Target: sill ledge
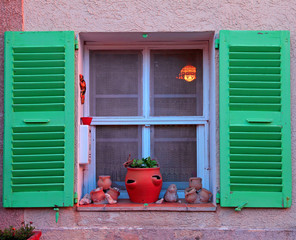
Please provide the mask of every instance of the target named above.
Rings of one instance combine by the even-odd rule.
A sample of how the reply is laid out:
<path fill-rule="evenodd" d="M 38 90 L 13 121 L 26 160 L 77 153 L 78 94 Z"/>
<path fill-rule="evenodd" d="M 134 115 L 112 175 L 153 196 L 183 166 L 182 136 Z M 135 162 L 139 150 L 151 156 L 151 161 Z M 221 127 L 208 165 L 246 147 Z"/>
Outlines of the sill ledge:
<path fill-rule="evenodd" d="M 144 204 L 134 203 L 128 200 L 120 200 L 120 202 L 116 204 L 100 204 L 78 205 L 77 207 L 77 211 L 82 212 L 110 212 L 123 211 L 127 212 L 138 211 L 153 211 L 176 212 L 207 212 L 216 211 L 216 207 L 213 203 L 199 204 L 188 204 L 183 202 L 181 203 L 166 203 L 158 204 L 152 203 L 144 206 Z"/>

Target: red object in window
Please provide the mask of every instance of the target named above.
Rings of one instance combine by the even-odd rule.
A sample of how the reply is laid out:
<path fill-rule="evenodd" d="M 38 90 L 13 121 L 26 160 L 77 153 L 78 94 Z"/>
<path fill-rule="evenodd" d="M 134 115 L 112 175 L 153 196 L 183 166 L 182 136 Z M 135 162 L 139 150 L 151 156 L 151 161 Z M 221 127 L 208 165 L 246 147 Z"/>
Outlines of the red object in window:
<path fill-rule="evenodd" d="M 26 240 L 39 240 L 42 234 L 42 232 L 40 231 L 35 231 L 32 233 L 34 233 L 31 237 Z"/>
<path fill-rule="evenodd" d="M 82 123 L 84 125 L 90 125 L 92 121 L 92 117 L 81 117 Z"/>
<path fill-rule="evenodd" d="M 126 188 L 131 201 L 137 203 L 153 203 L 157 201 L 162 187 L 162 177 L 160 172 L 160 168 L 131 168 L 127 167 L 127 173 L 125 181 Z"/>
<path fill-rule="evenodd" d="M 188 82 L 190 82 L 196 79 L 196 67 L 195 67 L 191 65 L 186 65 L 188 66 L 183 67 L 180 72 L 179 76 L 176 78 L 184 80 Z"/>

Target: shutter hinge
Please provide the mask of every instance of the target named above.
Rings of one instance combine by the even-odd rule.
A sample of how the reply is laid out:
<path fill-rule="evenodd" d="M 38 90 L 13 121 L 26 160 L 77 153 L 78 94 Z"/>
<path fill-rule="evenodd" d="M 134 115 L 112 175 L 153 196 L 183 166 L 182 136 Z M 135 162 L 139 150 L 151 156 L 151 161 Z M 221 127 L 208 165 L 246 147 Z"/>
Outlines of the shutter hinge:
<path fill-rule="evenodd" d="M 216 196 L 216 203 L 219 204 L 220 204 L 220 191 L 217 191 Z"/>
<path fill-rule="evenodd" d="M 76 191 L 74 194 L 74 203 L 77 204 L 78 202 L 78 195 Z"/>
<path fill-rule="evenodd" d="M 220 40 L 221 39 L 217 38 L 215 40 L 215 48 L 218 49 L 219 49 L 220 44 Z"/>
<path fill-rule="evenodd" d="M 75 38 L 75 42 L 74 47 L 75 45 L 75 50 L 78 50 L 79 49 L 78 40 L 79 39 Z"/>
<path fill-rule="evenodd" d="M 57 224 L 59 217 L 59 209 L 56 204 L 56 208 L 55 206 L 54 211 L 56 211 L 56 217 L 55 215 L 56 221 Z"/>
<path fill-rule="evenodd" d="M 235 211 L 241 211 L 243 207 L 244 208 L 248 203 L 249 202 L 246 202 L 242 204 L 236 208 L 235 207 Z"/>

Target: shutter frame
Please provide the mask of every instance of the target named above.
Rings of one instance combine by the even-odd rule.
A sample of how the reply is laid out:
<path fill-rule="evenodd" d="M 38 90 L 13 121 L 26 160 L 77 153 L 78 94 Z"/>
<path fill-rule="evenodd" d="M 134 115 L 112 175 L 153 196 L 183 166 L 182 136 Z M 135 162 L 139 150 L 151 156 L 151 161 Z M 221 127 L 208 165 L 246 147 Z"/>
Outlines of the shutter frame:
<path fill-rule="evenodd" d="M 74 42 L 75 36 L 73 31 L 57 31 L 53 32 L 5 32 L 4 66 L 4 130 L 3 163 L 3 207 L 62 207 L 73 206 L 74 190 L 74 94 Z"/>
<path fill-rule="evenodd" d="M 291 135 L 290 112 L 290 35 L 289 31 L 237 31 L 221 30 L 220 35 L 219 62 L 219 87 L 220 137 L 220 186 L 221 200 L 220 205 L 223 207 L 237 207 L 246 204 L 245 207 L 265 207 L 286 208 L 291 206 L 292 177 L 291 166 Z M 267 189 L 254 191 L 250 184 L 245 189 L 252 189 L 247 191 L 238 188 L 244 185 L 239 183 L 235 189 L 233 179 L 243 179 L 239 174 L 245 174 L 246 182 L 250 183 L 250 179 L 244 171 L 237 171 L 236 166 L 246 166 L 246 162 L 234 163 L 234 152 L 242 151 L 240 147 L 235 148 L 229 145 L 237 142 L 233 137 L 236 133 L 230 133 L 230 129 L 236 128 L 249 130 L 257 126 L 258 129 L 266 127 L 273 127 L 276 125 L 281 127 L 281 154 L 282 152 L 281 162 L 276 162 L 266 163 L 259 162 L 258 165 L 274 168 L 274 174 L 283 173 L 276 180 L 281 181 L 282 187 L 277 184 L 273 186 L 267 184 L 267 188 L 273 189 L 268 192 Z M 253 74 L 253 76 L 249 77 L 254 72 L 259 71 L 274 72 L 279 70 L 275 67 L 271 67 L 268 69 L 270 62 L 275 66 L 276 61 L 267 62 L 265 67 L 261 69 L 256 68 L 257 63 L 252 60 L 252 57 L 246 61 L 236 62 L 233 59 L 235 55 L 239 56 L 239 53 L 232 53 L 232 64 L 230 67 L 230 49 L 241 49 L 242 46 L 247 47 L 255 52 L 260 48 L 271 52 L 276 50 L 267 50 L 280 47 L 280 90 L 267 90 L 274 96 L 273 92 L 281 91 L 279 98 L 271 96 L 269 99 L 276 101 L 280 100 L 280 106 L 273 105 L 269 101 L 267 97 L 263 97 L 269 105 L 270 111 L 265 111 L 266 104 L 261 103 L 262 99 L 255 97 L 264 91 L 259 89 L 254 91 L 253 86 L 263 86 L 269 88 L 278 86 L 275 80 L 271 83 L 266 84 L 263 80 L 277 79 L 278 74 Z M 247 80 L 248 82 L 250 91 L 243 90 L 245 95 L 250 94 L 255 96 L 251 99 L 256 99 L 253 107 L 248 98 L 240 97 L 239 93 L 245 86 L 239 84 Z M 247 68 L 248 72 L 242 78 L 244 63 L 250 64 L 251 61 L 252 67 Z M 247 102 L 246 106 L 240 106 L 244 104 L 230 104 L 234 101 L 240 102 L 237 99 L 243 100 Z M 254 176 L 262 174 L 265 170 L 256 170 L 252 169 Z M 268 118 L 272 120 L 272 123 L 257 122 L 256 117 L 260 121 Z M 278 148 L 263 150 L 258 148 L 256 151 L 279 151 Z M 255 164 L 252 161 L 248 166 L 254 168 Z M 279 166 L 279 163 L 283 164 L 281 169 L 273 166 Z M 249 147 L 251 153 L 256 148 Z M 262 65 L 265 60 L 260 60 L 261 54 L 259 61 Z M 268 180 L 272 181 L 277 178 L 272 177 Z M 243 154 L 240 154 L 250 161 L 251 157 L 246 158 Z M 241 67 L 233 68 L 234 64 Z M 275 55 L 278 53 L 267 53 L 271 55 Z M 250 81 L 257 79 L 257 83 Z M 233 90 L 234 83 L 237 90 Z M 277 140 L 272 144 L 279 144 Z M 246 122 L 248 117 L 251 122 Z M 253 139 L 248 140 L 253 144 Z M 257 181 L 254 177 L 251 181 Z M 251 119 L 255 120 L 252 124 Z M 231 94 L 232 100 L 229 99 Z M 267 172 L 272 172 L 267 169 Z M 247 153 L 244 155 L 251 155 Z"/>

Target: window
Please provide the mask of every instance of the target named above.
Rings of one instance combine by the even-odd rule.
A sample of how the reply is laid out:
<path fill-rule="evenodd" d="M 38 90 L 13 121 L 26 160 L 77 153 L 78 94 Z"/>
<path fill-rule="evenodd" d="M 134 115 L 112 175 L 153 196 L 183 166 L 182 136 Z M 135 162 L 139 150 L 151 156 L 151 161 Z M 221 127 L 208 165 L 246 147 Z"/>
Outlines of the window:
<path fill-rule="evenodd" d="M 169 44 L 165 45 L 153 44 L 141 44 L 137 46 L 123 45 L 104 46 L 96 45 L 86 45 L 85 60 L 86 79 L 89 79 L 90 96 L 84 108 L 84 115 L 89 115 L 93 117 L 92 125 L 92 160 L 90 168 L 94 169 L 92 173 L 87 176 L 85 181 L 89 182 L 85 188 L 85 193 L 94 188 L 99 175 L 110 175 L 114 185 L 121 189 L 121 198 L 128 198 L 124 182 L 126 170 L 122 165 L 130 153 L 133 158 L 139 158 L 151 156 L 159 162 L 163 179 L 163 189 L 162 194 L 171 183 L 175 183 L 179 191 L 179 196 L 184 199 L 184 190 L 188 185 L 189 177 L 199 176 L 203 178 L 204 187 L 209 188 L 209 161 L 208 157 L 209 119 L 209 83 L 208 42 L 200 42 L 192 44 Z M 189 65 L 194 66 L 196 70 L 196 79 L 190 82 L 178 78 L 182 68 Z"/>

